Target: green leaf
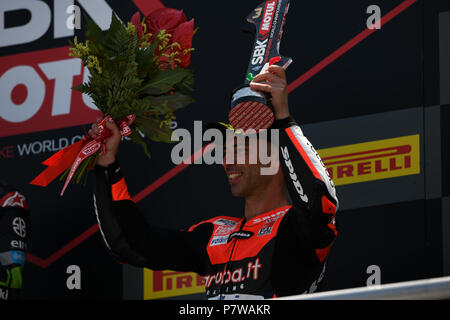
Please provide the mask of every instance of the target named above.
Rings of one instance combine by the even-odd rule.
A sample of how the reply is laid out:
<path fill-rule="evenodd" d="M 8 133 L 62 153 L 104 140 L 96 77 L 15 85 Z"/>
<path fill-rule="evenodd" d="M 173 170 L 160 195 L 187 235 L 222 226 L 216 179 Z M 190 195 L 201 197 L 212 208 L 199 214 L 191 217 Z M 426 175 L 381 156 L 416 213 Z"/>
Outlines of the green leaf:
<path fill-rule="evenodd" d="M 137 126 L 146 137 L 154 141 L 158 142 L 173 143 L 177 141 L 171 141 L 172 131 L 169 127 L 165 125 L 161 126 L 161 121 L 157 119 L 153 118 L 154 119 L 139 119 Z"/>
<path fill-rule="evenodd" d="M 151 77 L 152 75 L 157 69 L 156 63 L 154 62 L 153 57 L 156 47 L 158 41 L 155 40 L 149 47 L 142 48 L 137 50 L 138 51 L 136 55 L 136 61 L 138 65 L 138 69 L 139 75 L 142 79 L 145 79 Z"/>
<path fill-rule="evenodd" d="M 119 31 L 123 29 L 126 32 L 125 28 L 122 23 L 113 12 L 110 27 L 107 33 L 103 43 L 106 49 L 113 49 L 116 44 L 114 41 L 116 38 Z"/>
<path fill-rule="evenodd" d="M 193 98 L 183 93 L 175 92 L 176 93 L 166 95 L 158 96 L 149 96 L 145 98 L 148 100 L 150 106 L 166 105 L 171 112 L 173 112 L 190 104 L 196 101 Z"/>
<path fill-rule="evenodd" d="M 175 89 L 176 89 L 184 93 L 192 92 L 194 90 L 192 87 L 194 83 L 194 72 L 193 70 L 185 69 L 187 70 L 187 74 L 186 78 L 183 79 L 183 81 L 176 85 L 175 84 Z"/>
<path fill-rule="evenodd" d="M 72 87 L 72 90 L 75 90 L 80 92 L 83 93 L 85 92 L 86 88 L 85 84 L 82 83 L 82 84 Z"/>
<path fill-rule="evenodd" d="M 115 14 L 116 13 L 112 12 L 112 15 L 110 27 L 107 33 L 106 39 L 113 37 L 119 29 L 120 30 L 123 26 L 123 24 L 122 23 Z"/>
<path fill-rule="evenodd" d="M 151 155 L 148 149 L 148 147 L 147 145 L 140 135 L 137 128 L 135 128 L 132 133 L 129 137 L 133 142 L 139 145 L 143 148 L 144 152 L 148 157 L 149 158 L 151 158 Z"/>
<path fill-rule="evenodd" d="M 138 39 L 136 34 L 131 38 L 126 29 L 123 25 L 120 25 L 119 29 L 105 41 L 105 47 L 111 57 L 125 57 L 127 61 L 135 60 L 135 54 L 136 52 Z"/>
<path fill-rule="evenodd" d="M 90 41 L 94 41 L 100 44 L 102 44 L 104 39 L 104 35 L 102 29 L 91 19 L 85 14 L 84 16 L 87 22 L 86 23 L 86 27 L 87 29 L 86 34 L 86 38 L 90 40 Z"/>
<path fill-rule="evenodd" d="M 71 167 L 68 168 L 60 175 L 59 180 L 61 181 L 65 180 L 68 175 L 70 171 Z"/>
<path fill-rule="evenodd" d="M 155 74 L 150 80 L 143 84 L 143 87 L 137 92 L 152 95 L 157 95 L 164 94 L 171 90 L 175 85 L 181 83 L 185 78 L 189 76 L 189 70 L 181 68 L 177 68 L 173 69 L 169 69 L 163 70 Z"/>

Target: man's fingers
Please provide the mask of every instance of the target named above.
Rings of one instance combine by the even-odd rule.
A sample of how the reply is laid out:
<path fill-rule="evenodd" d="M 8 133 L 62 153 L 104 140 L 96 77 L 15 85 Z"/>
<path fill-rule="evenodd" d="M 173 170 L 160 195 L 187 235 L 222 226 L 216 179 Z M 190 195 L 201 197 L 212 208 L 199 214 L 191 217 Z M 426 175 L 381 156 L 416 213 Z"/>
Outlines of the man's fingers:
<path fill-rule="evenodd" d="M 275 82 L 280 82 L 280 84 L 283 80 L 283 79 L 276 75 L 269 72 L 265 72 L 255 76 L 252 82 L 260 82 L 264 81 Z"/>
<path fill-rule="evenodd" d="M 253 90 L 266 92 L 271 93 L 273 89 L 273 87 L 271 85 L 262 83 L 252 82 L 251 81 L 250 86 Z"/>
<path fill-rule="evenodd" d="M 267 70 L 268 71 L 275 74 L 281 78 L 285 80 L 286 80 L 286 73 L 284 68 L 280 66 L 274 64 L 274 65 L 269 66 Z"/>
<path fill-rule="evenodd" d="M 120 131 L 118 127 L 115 122 L 110 120 L 106 122 L 106 128 L 108 128 L 111 132 L 113 137 L 114 136 L 120 136 Z"/>
<path fill-rule="evenodd" d="M 97 134 L 98 132 L 98 126 L 95 122 L 93 125 L 92 123 L 91 129 L 93 132 L 93 133 Z"/>
<path fill-rule="evenodd" d="M 88 134 L 91 138 L 95 139 L 98 136 L 99 132 L 98 127 L 96 123 L 95 123 L 91 125 L 91 129 L 89 129 Z"/>

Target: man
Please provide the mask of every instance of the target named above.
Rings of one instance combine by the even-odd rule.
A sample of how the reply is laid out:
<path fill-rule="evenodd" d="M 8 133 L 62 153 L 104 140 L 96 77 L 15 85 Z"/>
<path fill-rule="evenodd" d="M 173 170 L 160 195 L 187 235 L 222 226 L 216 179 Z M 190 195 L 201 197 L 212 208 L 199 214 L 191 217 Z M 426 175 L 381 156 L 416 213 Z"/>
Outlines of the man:
<path fill-rule="evenodd" d="M 251 85 L 252 89 L 270 93 L 276 121 L 273 127 L 280 130 L 280 161 L 282 169 L 274 175 L 260 175 L 261 164 L 241 164 L 224 162 L 223 166 L 228 176 L 233 196 L 245 197 L 244 217 L 240 218 L 221 216 L 204 221 L 185 231 L 168 230 L 149 225 L 130 198 L 116 157 L 121 135 L 113 122 L 107 125 L 113 134 L 106 142 L 106 153 L 99 157 L 96 169 L 96 183 L 95 200 L 97 216 L 102 234 L 110 251 L 122 262 L 155 270 L 168 269 L 178 271 L 193 271 L 204 276 L 207 296 L 212 299 L 252 299 L 277 297 L 314 291 L 323 276 L 326 257 L 337 234 L 334 219 L 338 204 L 334 186 L 320 158 L 289 113 L 285 70 L 273 64 L 267 71 L 255 77 Z M 94 137 L 98 132 L 94 124 L 89 134 Z M 288 193 L 292 203 L 288 200 Z"/>
<path fill-rule="evenodd" d="M 27 202 L 24 196 L 14 187 L 5 181 L 0 179 L 0 300 L 14 300 L 19 298 L 20 290 L 22 287 L 22 269 L 25 263 L 25 255 L 30 229 L 30 219 Z"/>

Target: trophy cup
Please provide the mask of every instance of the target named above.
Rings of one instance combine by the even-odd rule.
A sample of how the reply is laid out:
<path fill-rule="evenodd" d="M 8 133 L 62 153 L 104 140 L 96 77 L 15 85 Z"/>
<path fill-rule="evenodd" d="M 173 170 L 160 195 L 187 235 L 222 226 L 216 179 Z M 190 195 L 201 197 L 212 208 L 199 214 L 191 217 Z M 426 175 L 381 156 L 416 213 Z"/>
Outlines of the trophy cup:
<path fill-rule="evenodd" d="M 274 121 L 274 115 L 271 108 L 270 95 L 260 92 L 254 91 L 250 88 L 249 84 L 257 74 L 265 72 L 270 65 L 275 64 L 287 68 L 293 60 L 291 58 L 279 56 L 279 48 L 290 0 L 270 0 L 262 3 L 257 7 L 248 15 L 247 20 L 253 27 L 253 33 L 255 37 L 254 44 L 244 84 L 234 90 L 232 94 L 230 111 L 228 116 L 230 124 L 236 129 L 240 129 L 245 131 L 252 129 L 257 132 L 262 129 L 266 129 L 270 128 Z"/>

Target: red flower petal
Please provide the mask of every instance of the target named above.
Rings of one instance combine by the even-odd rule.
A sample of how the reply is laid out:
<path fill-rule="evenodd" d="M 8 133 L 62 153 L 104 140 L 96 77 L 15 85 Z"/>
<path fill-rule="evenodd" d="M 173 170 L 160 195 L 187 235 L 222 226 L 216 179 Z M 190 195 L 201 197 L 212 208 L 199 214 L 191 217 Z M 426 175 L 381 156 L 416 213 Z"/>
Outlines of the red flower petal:
<path fill-rule="evenodd" d="M 142 36 L 143 32 L 143 27 L 141 21 L 141 16 L 139 12 L 137 12 L 132 16 L 131 21 L 131 23 L 135 26 L 137 30 L 139 40 Z"/>
<path fill-rule="evenodd" d="M 162 8 L 154 11 L 146 17 L 147 32 L 154 34 L 164 29 L 167 33 L 173 34 L 174 30 L 182 23 L 186 22 L 186 16 L 182 11 L 171 8 Z"/>
<path fill-rule="evenodd" d="M 178 26 L 175 31 L 173 35 L 173 42 L 179 43 L 181 47 L 180 51 L 180 55 L 178 57 L 182 61 L 178 64 L 184 68 L 188 67 L 190 63 L 190 59 L 191 55 L 189 51 L 186 55 L 182 52 L 186 49 L 190 49 L 192 46 L 192 41 L 194 29 L 194 19 L 183 23 Z"/>
<path fill-rule="evenodd" d="M 133 0 L 133 1 L 140 10 L 145 16 L 149 15 L 150 13 L 156 10 L 164 7 L 160 0 Z"/>

